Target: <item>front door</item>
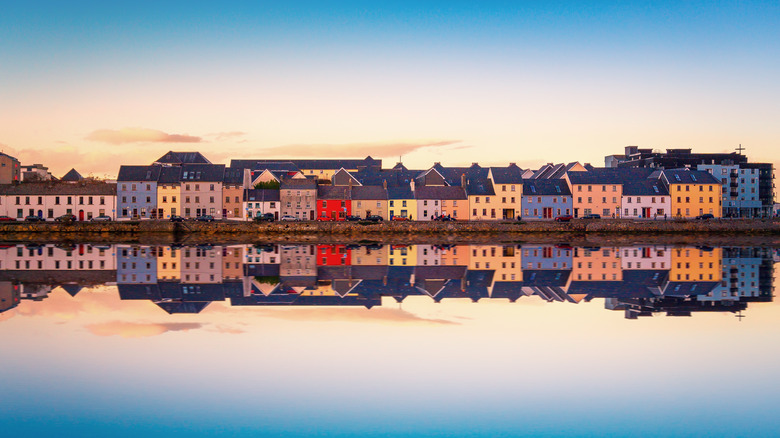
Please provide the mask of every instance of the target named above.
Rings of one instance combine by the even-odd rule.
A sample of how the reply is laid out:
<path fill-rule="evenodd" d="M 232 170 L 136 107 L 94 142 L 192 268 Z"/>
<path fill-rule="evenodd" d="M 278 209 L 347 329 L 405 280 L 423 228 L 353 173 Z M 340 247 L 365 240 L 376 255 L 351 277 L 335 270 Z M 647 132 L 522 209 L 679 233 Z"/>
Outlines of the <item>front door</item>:
<path fill-rule="evenodd" d="M 79 216 L 78 220 L 81 221 L 85 220 L 84 219 L 84 212 L 83 210 L 79 210 Z"/>

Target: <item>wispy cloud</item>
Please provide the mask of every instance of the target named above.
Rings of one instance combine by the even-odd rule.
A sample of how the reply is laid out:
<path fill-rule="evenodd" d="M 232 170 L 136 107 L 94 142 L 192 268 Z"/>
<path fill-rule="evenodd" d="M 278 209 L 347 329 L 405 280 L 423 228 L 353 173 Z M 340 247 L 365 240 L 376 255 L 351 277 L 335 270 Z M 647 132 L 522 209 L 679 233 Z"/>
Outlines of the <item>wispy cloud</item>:
<path fill-rule="evenodd" d="M 313 309 L 303 308 L 291 309 L 246 308 L 238 309 L 231 307 L 214 306 L 209 312 L 233 313 L 239 311 L 243 314 L 250 310 L 265 318 L 270 318 L 294 321 L 331 321 L 369 323 L 436 325 L 458 325 L 460 322 L 443 319 L 423 317 L 401 309 L 385 308 L 380 307 L 371 309 L 351 308 L 317 308 Z"/>
<path fill-rule="evenodd" d="M 230 131 L 226 132 L 220 132 L 207 134 L 203 137 L 213 138 L 215 141 L 238 140 L 246 136 L 246 133 L 241 131 Z"/>
<path fill-rule="evenodd" d="M 159 130 L 143 128 L 132 127 L 117 130 L 107 129 L 102 129 L 96 130 L 87 135 L 85 139 L 98 142 L 113 144 L 138 143 L 198 143 L 202 141 L 201 137 L 194 136 L 183 134 L 169 134 Z"/>
<path fill-rule="evenodd" d="M 86 328 L 93 334 L 99 336 L 119 336 L 125 338 L 135 338 L 156 336 L 173 331 L 185 331 L 198 329 L 204 326 L 200 323 L 140 323 L 121 321 L 110 321 L 112 322 L 99 323 L 87 325 Z"/>
<path fill-rule="evenodd" d="M 428 141 L 369 142 L 363 143 L 331 144 L 292 144 L 262 149 L 256 152 L 267 155 L 281 155 L 293 157 L 364 157 L 368 155 L 379 157 L 393 157 L 410 153 L 421 149 L 440 148 L 460 143 L 460 140 L 430 140 Z"/>

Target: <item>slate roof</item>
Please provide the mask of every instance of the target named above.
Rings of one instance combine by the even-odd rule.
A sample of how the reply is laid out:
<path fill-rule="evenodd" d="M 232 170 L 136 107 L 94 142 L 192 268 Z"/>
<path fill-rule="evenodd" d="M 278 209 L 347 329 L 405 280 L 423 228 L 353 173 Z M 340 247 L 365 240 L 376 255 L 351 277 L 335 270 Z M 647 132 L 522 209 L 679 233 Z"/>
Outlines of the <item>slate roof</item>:
<path fill-rule="evenodd" d="M 117 181 L 142 181 L 149 182 L 153 181 L 156 182 L 159 178 L 162 166 L 156 165 L 121 165 L 119 171 Z"/>
<path fill-rule="evenodd" d="M 720 181 L 708 172 L 684 169 L 670 169 L 668 170 L 663 170 L 662 172 L 668 180 L 670 184 L 720 184 Z"/>
<path fill-rule="evenodd" d="M 244 191 L 243 201 L 248 202 L 278 202 L 280 199 L 280 190 L 264 189 L 248 189 Z"/>
<path fill-rule="evenodd" d="M 556 196 L 571 196 L 571 193 L 565 180 L 559 179 L 528 179 L 523 181 L 523 195 L 527 196 L 531 195 L 547 196 L 551 195 Z"/>
<path fill-rule="evenodd" d="M 239 185 L 243 184 L 244 168 L 236 168 L 226 167 L 224 170 L 223 180 L 223 184 L 228 185 Z"/>
<path fill-rule="evenodd" d="M 179 184 L 181 180 L 182 168 L 178 166 L 172 166 L 170 167 L 163 167 L 160 172 L 158 180 L 158 184 Z"/>
<path fill-rule="evenodd" d="M 224 177 L 225 169 L 225 165 L 221 164 L 217 165 L 213 164 L 184 164 L 182 167 L 182 182 L 198 181 L 213 182 L 222 182 Z"/>
<path fill-rule="evenodd" d="M 79 181 L 83 179 L 82 175 L 73 168 L 68 172 L 61 178 L 60 179 L 61 181 L 70 182 L 75 182 Z"/>
<path fill-rule="evenodd" d="M 569 172 L 568 177 L 572 184 L 623 184 L 630 181 L 647 178 L 654 170 L 650 168 L 595 168 L 585 172 Z"/>
<path fill-rule="evenodd" d="M 8 184 L 0 185 L 0 195 L 14 196 L 25 195 L 98 195 L 115 196 L 117 192 L 117 187 L 116 183 L 107 183 L 97 182 L 82 184 L 78 184 L 51 182 L 32 182 L 12 185 Z"/>
<path fill-rule="evenodd" d="M 280 187 L 282 189 L 287 189 L 310 190 L 317 190 L 317 185 L 316 180 L 310 179 L 282 179 Z"/>
<path fill-rule="evenodd" d="M 515 164 L 511 164 L 506 167 L 490 167 L 489 169 L 492 175 L 493 181 L 496 184 L 522 184 L 522 175 L 523 171 Z"/>
<path fill-rule="evenodd" d="M 388 194 L 384 187 L 380 186 L 368 186 L 364 185 L 362 186 L 358 186 L 352 187 L 352 194 L 351 199 L 356 200 L 388 200 Z"/>
<path fill-rule="evenodd" d="M 285 172 L 290 171 L 300 172 L 300 168 L 296 164 L 291 161 L 264 161 L 262 162 L 254 160 L 232 160 L 230 168 L 240 168 L 242 169 L 247 168 L 253 171 L 260 171 L 265 170 Z"/>
<path fill-rule="evenodd" d="M 670 195 L 665 185 L 659 179 L 646 179 L 644 180 L 634 180 L 626 182 L 623 187 L 623 196 L 663 196 Z"/>
<path fill-rule="evenodd" d="M 320 185 L 317 189 L 317 200 L 341 200 L 350 199 L 350 191 L 348 186 L 338 186 Z"/>
<path fill-rule="evenodd" d="M 387 190 L 388 195 L 388 199 L 414 199 L 415 195 L 414 194 L 409 186 L 401 186 L 391 187 L 389 186 Z"/>
<path fill-rule="evenodd" d="M 170 151 L 155 161 L 154 163 L 179 165 L 184 164 L 210 164 L 212 163 L 199 152 L 178 152 Z"/>
<path fill-rule="evenodd" d="M 376 160 L 369 156 L 364 159 L 276 159 L 272 160 L 252 159 L 232 159 L 230 167 L 244 167 L 253 169 L 259 169 L 267 163 L 289 162 L 293 163 L 300 169 L 338 169 L 342 168 L 349 169 L 359 169 L 368 166 L 377 166 L 381 167 L 382 160 Z"/>
<path fill-rule="evenodd" d="M 463 187 L 449 186 L 422 186 L 420 187 L 416 187 L 414 193 L 415 199 L 450 200 L 466 200 L 468 198 Z"/>

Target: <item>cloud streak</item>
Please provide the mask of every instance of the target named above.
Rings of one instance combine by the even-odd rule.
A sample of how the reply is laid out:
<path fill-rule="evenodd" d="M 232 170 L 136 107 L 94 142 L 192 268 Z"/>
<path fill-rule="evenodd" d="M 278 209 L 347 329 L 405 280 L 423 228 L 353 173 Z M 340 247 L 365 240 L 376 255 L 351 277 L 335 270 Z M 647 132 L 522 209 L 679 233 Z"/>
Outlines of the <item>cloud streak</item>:
<path fill-rule="evenodd" d="M 394 157 L 407 154 L 422 149 L 440 148 L 460 143 L 460 140 L 432 140 L 430 141 L 374 142 L 339 144 L 292 144 L 262 149 L 257 152 L 267 155 L 281 155 L 293 157 L 325 157 L 329 158 L 344 157 L 364 157 L 368 155 L 379 157 Z"/>
<path fill-rule="evenodd" d="M 93 334 L 99 336 L 119 336 L 125 338 L 138 338 L 155 336 L 174 331 L 188 331 L 202 328 L 204 324 L 198 323 L 140 323 L 121 321 L 110 321 L 112 322 L 99 323 L 87 325 L 86 328 Z"/>
<path fill-rule="evenodd" d="M 84 139 L 92 141 L 118 145 L 129 143 L 198 143 L 202 141 L 201 137 L 194 136 L 183 134 L 169 134 L 159 130 L 143 128 L 132 127 L 117 130 L 107 129 L 102 129 L 96 130 L 87 135 Z"/>

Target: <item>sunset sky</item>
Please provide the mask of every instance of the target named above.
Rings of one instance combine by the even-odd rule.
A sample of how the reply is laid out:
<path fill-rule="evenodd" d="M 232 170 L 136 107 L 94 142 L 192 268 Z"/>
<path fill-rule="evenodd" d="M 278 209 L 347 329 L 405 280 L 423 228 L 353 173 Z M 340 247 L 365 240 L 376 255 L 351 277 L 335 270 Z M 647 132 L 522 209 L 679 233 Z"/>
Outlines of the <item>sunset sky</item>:
<path fill-rule="evenodd" d="M 391 166 L 401 154 L 406 166 L 424 168 L 437 161 L 446 165 L 518 163 L 523 168 L 546 162 L 579 161 L 602 165 L 604 155 L 622 152 L 626 144 L 652 148 L 689 147 L 702 152 L 730 151 L 741 143 L 752 161 L 780 162 L 780 27 L 780 2 L 551 2 L 389 2 L 383 6 L 367 2 L 222 2 L 204 6 L 193 2 L 135 2 L 5 2 L 0 17 L 0 149 L 27 164 L 43 163 L 58 177 L 73 167 L 86 174 L 115 176 L 120 164 L 146 164 L 169 150 L 200 150 L 214 163 L 236 158 L 310 157 L 362 157 L 369 154 Z"/>

